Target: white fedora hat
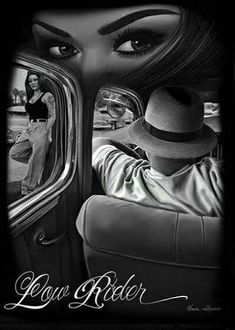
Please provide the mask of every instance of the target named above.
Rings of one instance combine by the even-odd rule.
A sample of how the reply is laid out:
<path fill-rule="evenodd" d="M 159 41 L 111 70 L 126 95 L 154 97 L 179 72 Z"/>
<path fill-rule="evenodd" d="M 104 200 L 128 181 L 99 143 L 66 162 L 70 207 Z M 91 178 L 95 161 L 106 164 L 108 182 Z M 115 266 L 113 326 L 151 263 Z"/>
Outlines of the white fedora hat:
<path fill-rule="evenodd" d="M 167 86 L 156 89 L 151 95 L 146 109 L 145 116 L 138 119 L 131 125 L 128 132 L 133 141 L 144 150 L 166 158 L 183 159 L 199 157 L 206 154 L 214 148 L 217 143 L 217 137 L 215 132 L 208 126 L 203 123 L 204 113 L 204 106 L 199 94 L 189 87 L 181 86 Z"/>

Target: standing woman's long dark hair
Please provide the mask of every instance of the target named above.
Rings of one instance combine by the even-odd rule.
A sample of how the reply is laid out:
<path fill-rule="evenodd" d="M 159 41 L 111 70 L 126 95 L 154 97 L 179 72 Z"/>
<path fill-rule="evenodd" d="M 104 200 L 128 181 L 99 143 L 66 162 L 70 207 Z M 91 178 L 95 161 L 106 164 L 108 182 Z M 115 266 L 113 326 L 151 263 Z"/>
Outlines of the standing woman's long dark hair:
<path fill-rule="evenodd" d="M 35 75 L 38 77 L 38 81 L 39 87 L 41 92 L 47 92 L 51 90 L 48 80 L 45 76 L 38 72 L 31 70 L 29 70 L 26 77 L 25 82 L 25 86 L 27 101 L 29 101 L 32 97 L 34 93 L 34 92 L 31 88 L 29 84 L 29 78 L 31 75 Z"/>

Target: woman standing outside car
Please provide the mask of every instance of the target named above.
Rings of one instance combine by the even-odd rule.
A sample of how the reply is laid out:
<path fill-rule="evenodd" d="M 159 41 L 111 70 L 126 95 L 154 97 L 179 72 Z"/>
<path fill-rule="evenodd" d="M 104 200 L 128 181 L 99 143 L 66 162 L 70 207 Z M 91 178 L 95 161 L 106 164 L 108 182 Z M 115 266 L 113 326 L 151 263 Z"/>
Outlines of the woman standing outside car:
<path fill-rule="evenodd" d="M 48 152 L 49 145 L 52 140 L 51 135 L 51 129 L 55 121 L 56 116 L 55 113 L 55 103 L 53 95 L 47 91 L 46 82 L 45 78 L 37 72 L 32 71 L 28 71 L 25 82 L 25 86 L 27 98 L 27 102 L 25 105 L 25 109 L 29 116 L 29 124 L 22 132 L 19 138 L 10 150 L 9 155 L 12 159 L 21 162 L 28 163 L 26 172 L 21 184 L 21 195 L 27 195 L 35 190 L 40 181 L 43 170 L 47 152 Z"/>

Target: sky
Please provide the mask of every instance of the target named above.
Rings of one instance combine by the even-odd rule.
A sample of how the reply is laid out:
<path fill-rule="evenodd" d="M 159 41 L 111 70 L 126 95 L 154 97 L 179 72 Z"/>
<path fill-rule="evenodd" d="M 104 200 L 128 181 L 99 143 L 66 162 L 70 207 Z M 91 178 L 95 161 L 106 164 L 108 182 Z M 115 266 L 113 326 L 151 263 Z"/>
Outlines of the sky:
<path fill-rule="evenodd" d="M 10 85 L 10 90 L 14 89 L 12 88 L 17 88 L 19 90 L 25 90 L 25 86 L 24 85 L 27 72 L 26 70 L 18 68 L 16 68 L 13 73 L 12 77 L 12 81 Z"/>

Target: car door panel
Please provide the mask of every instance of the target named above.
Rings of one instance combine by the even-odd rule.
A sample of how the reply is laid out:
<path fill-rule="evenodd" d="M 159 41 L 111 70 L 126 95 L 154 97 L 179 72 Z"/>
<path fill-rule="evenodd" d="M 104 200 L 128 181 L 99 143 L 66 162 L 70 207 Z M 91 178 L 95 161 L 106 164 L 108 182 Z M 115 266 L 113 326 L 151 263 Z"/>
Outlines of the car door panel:
<path fill-rule="evenodd" d="M 85 267 L 83 258 L 82 243 L 75 226 L 75 222 L 82 200 L 81 187 L 82 183 L 79 179 L 78 173 L 79 161 L 82 165 L 82 160 L 78 159 L 78 149 L 82 152 L 81 132 L 78 133 L 78 120 L 81 101 L 79 86 L 76 86 L 65 72 L 49 62 L 23 52 L 16 55 L 13 63 L 17 66 L 40 71 L 53 78 L 54 83 L 58 85 L 56 98 L 58 107 L 56 131 L 52 134 L 55 142 L 50 149 L 55 151 L 56 158 L 53 166 L 53 157 L 49 154 L 51 174 L 47 168 L 43 185 L 33 194 L 20 199 L 10 205 L 8 209 L 9 221 L 9 233 L 15 266 L 13 278 L 15 282 L 23 274 L 32 271 L 35 277 L 45 274 L 49 275 L 48 285 L 59 288 L 69 286 L 71 292 L 81 282 Z M 56 300 L 50 303 L 50 309 L 56 310 L 64 304 L 63 300 Z M 33 304 L 40 303 L 40 297 L 35 297 Z M 14 292 L 14 283 L 9 283 L 13 290 Z"/>

